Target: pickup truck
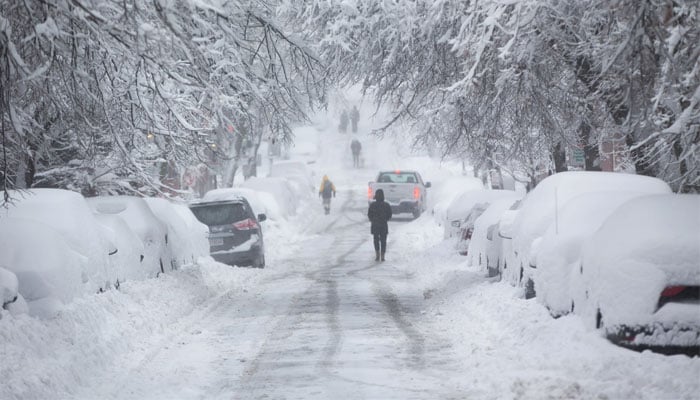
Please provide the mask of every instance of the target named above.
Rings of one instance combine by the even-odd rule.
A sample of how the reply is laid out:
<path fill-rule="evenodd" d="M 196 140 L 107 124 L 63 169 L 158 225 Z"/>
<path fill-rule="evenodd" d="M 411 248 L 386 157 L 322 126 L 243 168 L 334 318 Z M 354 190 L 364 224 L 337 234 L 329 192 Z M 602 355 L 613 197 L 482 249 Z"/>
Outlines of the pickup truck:
<path fill-rule="evenodd" d="M 393 214 L 408 213 L 413 214 L 414 218 L 418 218 L 426 208 L 427 196 L 426 188 L 431 186 L 430 182 L 424 182 L 419 173 L 414 171 L 406 171 L 397 170 L 393 171 L 381 171 L 374 182 L 369 182 L 368 187 L 368 202 L 371 203 L 377 190 L 382 189 L 384 193 L 385 201 L 391 206 Z"/>

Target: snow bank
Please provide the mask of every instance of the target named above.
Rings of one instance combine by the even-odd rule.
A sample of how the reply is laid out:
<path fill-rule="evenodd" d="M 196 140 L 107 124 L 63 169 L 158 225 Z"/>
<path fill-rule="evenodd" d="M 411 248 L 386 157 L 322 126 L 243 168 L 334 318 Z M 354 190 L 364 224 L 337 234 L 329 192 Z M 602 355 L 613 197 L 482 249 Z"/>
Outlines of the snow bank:
<path fill-rule="evenodd" d="M 619 324 L 632 325 L 647 325 L 655 322 L 692 324 L 698 330 L 700 323 L 697 317 L 699 310 L 697 304 L 693 305 L 692 319 L 687 321 L 688 313 L 680 310 L 676 313 L 665 312 L 656 313 L 660 295 L 666 286 L 683 285 L 700 286 L 700 248 L 698 240 L 700 236 L 700 196 L 668 194 L 636 198 L 619 207 L 584 245 L 582 257 L 583 280 L 589 292 L 588 305 L 581 311 L 590 318 L 600 308 L 604 323 L 608 328 Z"/>
<path fill-rule="evenodd" d="M 91 211 L 83 197 L 79 194 L 71 191 L 56 189 L 33 189 L 27 191 L 10 193 L 12 197 L 16 199 L 15 203 L 2 213 L 0 220 L 0 225 L 4 224 L 5 217 L 20 218 L 35 221 L 48 226 L 58 233 L 69 247 L 87 259 L 83 267 L 83 278 L 89 291 L 105 290 L 115 283 L 110 281 L 110 273 L 107 269 L 109 254 L 112 246 L 107 242 L 102 228 L 93 217 Z M 28 234 L 22 247 L 26 248 L 32 241 L 31 232 L 24 232 Z M 39 229 L 35 227 L 30 229 Z"/>
<path fill-rule="evenodd" d="M 69 304 L 54 319 L 40 320 L 23 315 L 15 316 L 1 309 L 0 329 L 0 399 L 17 399 L 94 398 L 95 394 L 87 394 L 80 392 L 87 384 L 101 378 L 109 380 L 111 376 L 102 376 L 105 372 L 114 373 L 115 365 L 126 368 L 144 362 L 166 343 L 173 341 L 175 336 L 187 332 L 208 308 L 221 297 L 253 288 L 264 275 L 264 271 L 234 268 L 214 262 L 208 258 L 201 258 L 197 265 L 184 267 L 157 280 L 129 281 L 124 283 L 119 291 L 111 291 L 98 295 L 86 295 Z"/>

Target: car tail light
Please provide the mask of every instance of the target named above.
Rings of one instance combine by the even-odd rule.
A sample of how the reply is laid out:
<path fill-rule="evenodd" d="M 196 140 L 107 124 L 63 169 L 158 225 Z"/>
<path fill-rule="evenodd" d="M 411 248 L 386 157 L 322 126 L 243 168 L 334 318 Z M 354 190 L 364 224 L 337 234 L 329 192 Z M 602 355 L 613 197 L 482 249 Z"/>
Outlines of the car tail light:
<path fill-rule="evenodd" d="M 257 229 L 258 225 L 256 221 L 251 218 L 250 218 L 234 223 L 233 225 L 236 229 L 240 230 L 244 230 Z"/>
<path fill-rule="evenodd" d="M 661 297 L 673 297 L 679 294 L 685 290 L 687 288 L 684 286 L 669 286 L 664 289 L 661 294 Z"/>
<path fill-rule="evenodd" d="M 696 303 L 700 302 L 700 286 L 673 285 L 665 287 L 660 294 L 658 305 L 659 308 L 665 304 L 671 302 L 689 302 Z"/>
<path fill-rule="evenodd" d="M 413 195 L 414 199 L 419 199 L 420 197 L 420 188 L 417 186 L 414 187 Z"/>
<path fill-rule="evenodd" d="M 371 186 L 369 186 L 368 189 L 367 193 L 368 195 L 368 199 L 370 199 L 370 201 L 373 197 L 373 190 Z"/>

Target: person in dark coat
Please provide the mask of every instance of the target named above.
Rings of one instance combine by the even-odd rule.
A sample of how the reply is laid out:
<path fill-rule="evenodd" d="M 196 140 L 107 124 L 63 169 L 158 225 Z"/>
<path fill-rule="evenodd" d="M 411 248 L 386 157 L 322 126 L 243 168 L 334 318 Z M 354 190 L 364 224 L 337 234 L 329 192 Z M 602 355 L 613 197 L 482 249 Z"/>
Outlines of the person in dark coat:
<path fill-rule="evenodd" d="M 353 157 L 353 166 L 356 168 L 360 167 L 360 162 L 359 158 L 362 146 L 358 139 L 353 139 L 351 143 L 351 149 Z"/>
<path fill-rule="evenodd" d="M 387 221 L 391 219 L 392 215 L 391 206 L 384 201 L 384 193 L 382 189 L 378 189 L 374 196 L 375 201 L 370 204 L 368 211 L 368 217 L 371 222 L 371 234 L 373 235 L 375 252 L 376 256 L 374 261 L 385 261 L 386 244 L 388 232 L 388 225 Z"/>

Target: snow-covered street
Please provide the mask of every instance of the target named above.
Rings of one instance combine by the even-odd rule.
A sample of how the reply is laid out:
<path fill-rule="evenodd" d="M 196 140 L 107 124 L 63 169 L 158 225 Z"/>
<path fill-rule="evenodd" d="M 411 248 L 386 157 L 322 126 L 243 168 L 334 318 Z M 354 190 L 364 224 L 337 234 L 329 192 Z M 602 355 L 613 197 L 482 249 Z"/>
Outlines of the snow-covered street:
<path fill-rule="evenodd" d="M 293 219 L 266 227 L 267 266 L 264 270 L 233 268 L 202 257 L 198 263 L 151 280 L 125 282 L 119 291 L 80 297 L 67 306 L 56 318 L 45 320 L 5 314 L 1 322 L 0 399 L 74 398 L 79 399 L 319 399 L 342 398 L 393 399 L 623 399 L 697 399 L 700 392 L 700 359 L 632 351 L 614 346 L 574 316 L 553 319 L 536 300 L 522 300 L 520 290 L 486 276 L 454 251 L 454 242 L 443 240 L 442 229 L 428 212 L 416 220 L 401 215 L 391 221 L 386 263 L 375 262 L 367 218 L 366 185 L 382 161 L 391 167 L 408 159 L 387 142 L 363 136 L 368 156 L 366 169 L 350 169 L 345 148 L 349 138 L 327 130 L 308 127 L 297 131 L 301 141 L 316 142 L 320 150 L 313 170 L 331 176 L 339 191 L 327 216 L 316 201 L 307 201 Z M 427 158 L 410 161 L 434 180 L 451 176 L 451 170 Z"/>

